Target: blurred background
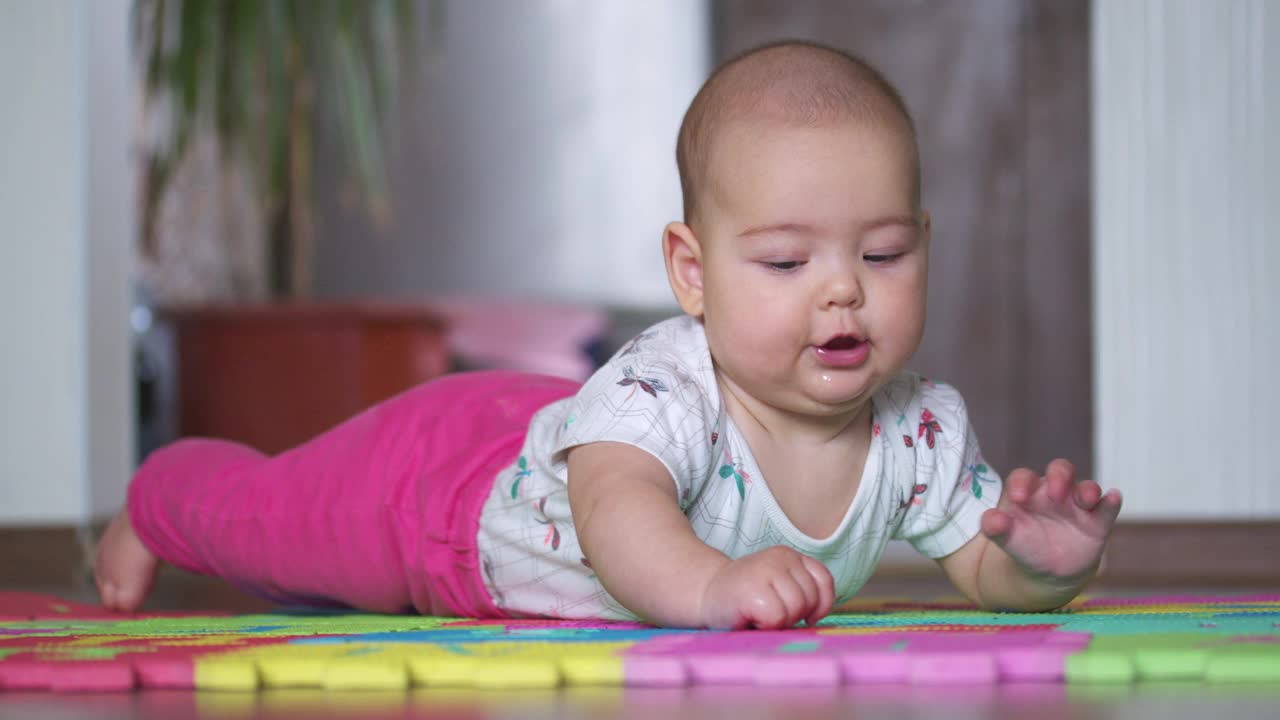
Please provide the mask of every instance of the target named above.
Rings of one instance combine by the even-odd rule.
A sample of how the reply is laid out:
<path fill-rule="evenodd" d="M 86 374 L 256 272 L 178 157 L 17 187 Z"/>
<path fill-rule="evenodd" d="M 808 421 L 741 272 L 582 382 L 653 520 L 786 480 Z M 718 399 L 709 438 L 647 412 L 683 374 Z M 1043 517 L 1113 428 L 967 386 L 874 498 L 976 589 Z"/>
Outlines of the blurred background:
<path fill-rule="evenodd" d="M 866 57 L 900 88 L 920 130 L 925 202 L 934 220 L 928 334 L 913 367 L 964 392 L 989 461 L 1001 471 L 1069 456 L 1085 474 L 1124 491 L 1127 504 L 1106 569 L 1128 579 L 1276 582 L 1280 538 L 1280 472 L 1266 450 L 1280 391 L 1267 380 L 1280 346 L 1276 194 L 1280 169 L 1280 5 L 1268 1 L 1044 0 L 315 0 L 2 0 L 0 15 L 0 584 L 29 584 L 81 562 L 97 525 L 121 507 L 132 469 L 151 449 L 182 435 L 230 436 L 271 452 L 283 449 L 394 393 L 447 371 L 498 366 L 583 378 L 634 333 L 675 312 L 659 253 L 662 225 L 681 216 L 673 144 L 684 109 L 715 64 L 764 41 L 811 38 Z M 919 562 L 896 549 L 889 559 L 908 567 Z"/>

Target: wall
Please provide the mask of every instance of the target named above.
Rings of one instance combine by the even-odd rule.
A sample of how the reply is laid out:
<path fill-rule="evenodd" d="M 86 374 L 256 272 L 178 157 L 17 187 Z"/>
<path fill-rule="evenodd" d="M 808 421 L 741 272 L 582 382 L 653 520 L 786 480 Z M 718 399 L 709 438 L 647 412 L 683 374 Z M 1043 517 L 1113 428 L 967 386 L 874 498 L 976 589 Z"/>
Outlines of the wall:
<path fill-rule="evenodd" d="M 138 105 L 138 81 L 131 65 L 129 31 L 131 0 L 88 0 L 88 112 L 84 119 L 88 141 L 88 227 L 85 237 L 88 243 L 87 312 L 88 370 L 88 510 L 90 518 L 108 517 L 122 506 L 135 461 L 134 442 L 135 433 L 130 324 L 132 249 L 137 230 L 136 168 L 132 140 Z"/>
<path fill-rule="evenodd" d="M 126 151 L 117 81 L 89 91 L 122 56 L 127 0 L 60 2 L 8 0 L 0 4 L 0 96 L 10 99 L 0 117 L 0 277 L 0 400 L 0 525 L 73 524 L 88 518 L 92 506 L 118 504 L 129 472 L 131 427 L 127 342 L 127 277 L 130 192 L 121 172 Z M 100 36 L 105 24 L 117 23 L 114 34 Z"/>
<path fill-rule="evenodd" d="M 1275 408 L 1280 407 L 1280 386 L 1273 380 L 1280 351 L 1280 251 L 1276 244 L 1280 215 L 1280 6 L 1265 0 L 1233 0 L 1218 3 L 1112 0 L 1094 3 L 1094 292 L 1096 353 L 1095 434 L 1099 478 L 1126 492 L 1125 518 L 1280 518 L 1280 468 L 1270 455 Z"/>
<path fill-rule="evenodd" d="M 318 226 L 317 289 L 323 295 L 415 295 L 464 292 L 552 298 L 641 307 L 673 307 L 659 250 L 663 224 L 681 215 L 674 156 L 675 137 L 684 109 L 710 68 L 708 19 L 705 2 L 681 0 L 639 3 L 559 2 L 514 3 L 496 0 L 449 3 L 430 58 L 421 62 L 392 131 L 399 140 L 392 158 L 393 192 L 397 213 L 395 225 L 379 233 L 342 202 L 341 188 L 329 186 Z M 329 149 L 318 160 L 330 168 L 338 149 Z"/>
<path fill-rule="evenodd" d="M 83 55 L 87 16 L 83 3 L 12 0 L 0 4 L 0 96 L 9 98 L 0 129 L 0 234 L 0 331 L 5 347 L 0 374 L 0 395 L 4 400 L 0 438 L 0 520 L 7 522 L 63 521 L 80 517 L 85 511 L 86 374 L 85 299 L 87 205 L 85 196 L 86 144 L 83 129 L 86 105 Z"/>

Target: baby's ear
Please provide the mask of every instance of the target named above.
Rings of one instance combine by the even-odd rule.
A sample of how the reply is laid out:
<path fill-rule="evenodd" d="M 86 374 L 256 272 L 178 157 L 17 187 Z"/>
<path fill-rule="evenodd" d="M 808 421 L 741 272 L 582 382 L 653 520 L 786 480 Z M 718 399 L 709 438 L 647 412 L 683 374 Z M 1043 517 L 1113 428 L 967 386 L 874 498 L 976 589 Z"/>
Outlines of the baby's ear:
<path fill-rule="evenodd" d="M 703 280 L 701 247 L 691 228 L 683 222 L 672 222 L 665 226 L 663 240 L 663 253 L 670 284 L 677 300 L 684 312 L 696 318 L 701 318 L 703 313 Z"/>

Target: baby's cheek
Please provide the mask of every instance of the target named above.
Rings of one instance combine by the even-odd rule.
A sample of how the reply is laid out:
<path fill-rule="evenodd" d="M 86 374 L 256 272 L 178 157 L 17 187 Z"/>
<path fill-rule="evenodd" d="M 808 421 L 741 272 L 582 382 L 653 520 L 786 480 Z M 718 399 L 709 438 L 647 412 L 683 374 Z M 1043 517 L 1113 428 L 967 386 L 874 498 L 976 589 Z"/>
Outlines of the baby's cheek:
<path fill-rule="evenodd" d="M 755 356 L 776 356 L 784 353 L 791 349 L 798 343 L 804 343 L 804 324 L 791 313 L 786 312 L 780 304 L 759 304 L 749 312 L 739 315 L 728 339 L 744 352 L 748 352 Z"/>
<path fill-rule="evenodd" d="M 707 338 L 711 353 L 716 362 L 740 382 L 748 382 L 753 378 L 770 375 L 770 368 L 776 364 L 776 352 L 765 333 L 761 333 L 758 325 L 740 317 L 729 323 L 720 324 L 707 328 Z"/>

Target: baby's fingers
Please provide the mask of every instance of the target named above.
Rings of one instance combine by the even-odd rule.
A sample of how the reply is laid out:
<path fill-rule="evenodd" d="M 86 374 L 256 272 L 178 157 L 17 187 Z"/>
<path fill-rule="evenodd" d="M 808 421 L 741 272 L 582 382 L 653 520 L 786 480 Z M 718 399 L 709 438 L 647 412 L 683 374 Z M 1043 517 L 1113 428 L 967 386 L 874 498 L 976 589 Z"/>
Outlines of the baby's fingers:
<path fill-rule="evenodd" d="M 770 583 L 754 593 L 745 603 L 740 604 L 739 621 L 731 629 L 737 630 L 750 628 L 765 629 L 773 629 L 786 627 L 786 616 L 788 612 L 785 600 Z"/>
<path fill-rule="evenodd" d="M 1121 492 L 1115 489 L 1110 489 L 1101 498 L 1093 510 L 1095 516 L 1108 531 L 1113 526 L 1120 511 L 1122 503 L 1122 497 Z"/>
<path fill-rule="evenodd" d="M 1075 504 L 1084 511 L 1092 511 L 1102 497 L 1102 491 L 1099 485 L 1095 481 L 1089 480 L 1085 480 L 1076 485 L 1072 494 Z"/>
<path fill-rule="evenodd" d="M 1062 503 L 1071 495 L 1075 477 L 1075 468 L 1069 461 L 1062 459 L 1056 459 L 1049 464 L 1046 472 L 1045 481 L 1045 489 L 1050 499 L 1056 503 Z"/>
<path fill-rule="evenodd" d="M 1013 519 L 1007 512 L 999 509 L 990 509 L 985 512 L 981 519 L 981 531 L 994 542 L 1003 547 L 1011 532 L 1014 524 Z"/>
<path fill-rule="evenodd" d="M 817 590 L 811 578 L 803 573 L 796 573 L 796 576 L 789 574 L 775 578 L 770 584 L 782 603 L 782 610 L 781 617 L 775 618 L 767 618 L 767 628 L 788 628 L 793 626 L 803 618 L 810 614 L 811 603 L 810 596 L 816 602 Z M 797 576 L 803 574 L 808 583 L 807 589 L 799 580 Z"/>
<path fill-rule="evenodd" d="M 834 604 L 834 580 L 829 570 L 823 563 L 809 556 L 804 556 L 802 560 L 805 569 L 811 577 L 817 589 L 817 600 L 810 613 L 804 618 L 807 625 L 812 626 L 832 611 Z"/>
<path fill-rule="evenodd" d="M 802 562 L 791 568 L 790 573 L 792 578 L 800 589 L 803 595 L 803 603 L 801 607 L 800 619 L 806 618 L 812 614 L 812 609 L 817 606 L 820 596 L 820 592 L 817 582 L 804 565 L 802 555 Z"/>
<path fill-rule="evenodd" d="M 1005 481 L 1004 498 L 1017 505 L 1024 505 L 1032 496 L 1040 485 L 1040 479 L 1034 471 L 1026 468 L 1019 468 L 1010 472 Z"/>

